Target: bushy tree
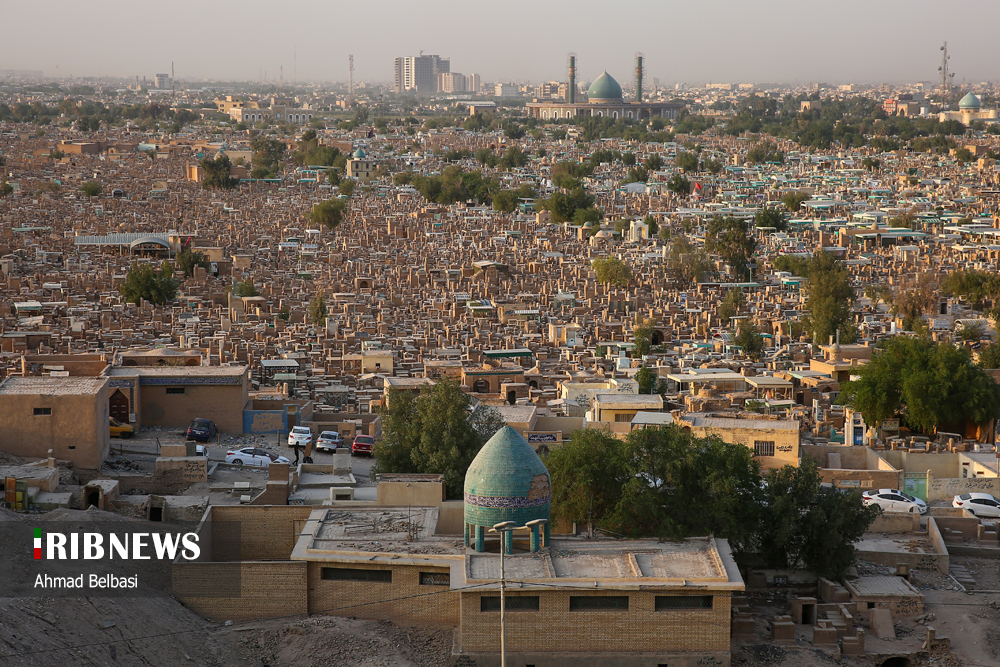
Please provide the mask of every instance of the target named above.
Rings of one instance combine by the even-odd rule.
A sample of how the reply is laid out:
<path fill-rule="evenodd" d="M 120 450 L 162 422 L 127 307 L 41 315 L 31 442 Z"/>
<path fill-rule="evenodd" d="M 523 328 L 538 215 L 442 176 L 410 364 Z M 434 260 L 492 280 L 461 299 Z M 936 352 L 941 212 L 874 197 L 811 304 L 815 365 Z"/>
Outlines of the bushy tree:
<path fill-rule="evenodd" d="M 675 162 L 676 166 L 686 172 L 693 172 L 698 170 L 699 162 L 699 158 L 697 153 L 683 151 L 678 153 Z"/>
<path fill-rule="evenodd" d="M 315 223 L 322 225 L 332 230 L 339 226 L 343 220 L 348 210 L 347 201 L 337 198 L 318 203 L 313 208 L 310 215 L 310 220 Z"/>
<path fill-rule="evenodd" d="M 9 182 L 3 179 L 0 183 L 0 199 L 1 199 L 11 194 L 14 190 L 13 186 L 9 184 Z"/>
<path fill-rule="evenodd" d="M 308 309 L 309 318 L 311 323 L 315 325 L 324 325 L 327 314 L 327 304 L 323 293 L 319 291 L 310 302 Z"/>
<path fill-rule="evenodd" d="M 728 264 L 733 274 L 740 280 L 749 279 L 749 267 L 752 256 L 756 249 L 756 242 L 749 232 L 749 226 L 746 221 L 731 217 L 722 217 L 718 216 L 709 221 L 705 244 L 706 251 L 719 255 Z"/>
<path fill-rule="evenodd" d="M 809 200 L 810 196 L 804 193 L 796 192 L 791 192 L 782 196 L 781 201 L 789 211 L 795 212 L 799 211 L 803 202 Z"/>
<path fill-rule="evenodd" d="M 760 360 L 765 350 L 763 338 L 756 326 L 748 319 L 744 319 L 739 322 L 737 334 L 734 339 L 734 343 L 742 348 L 743 354 L 755 362 Z"/>
<path fill-rule="evenodd" d="M 240 184 L 237 178 L 230 176 L 231 163 L 229 157 L 221 153 L 212 158 L 207 157 L 201 160 L 199 164 L 205 172 L 205 177 L 201 184 L 204 189 L 234 189 Z"/>
<path fill-rule="evenodd" d="M 187 278 L 193 276 L 197 266 L 202 266 L 206 264 L 204 253 L 195 250 L 187 249 L 177 255 L 176 260 L 178 268 L 182 271 Z"/>
<path fill-rule="evenodd" d="M 718 309 L 718 314 L 721 320 L 728 324 L 732 317 L 736 316 L 745 303 L 745 297 L 741 289 L 734 287 L 729 290 Z"/>
<path fill-rule="evenodd" d="M 88 181 L 80 186 L 80 190 L 86 197 L 97 197 L 102 193 L 103 187 L 98 181 Z"/>
<path fill-rule="evenodd" d="M 448 498 L 462 498 L 465 474 L 471 462 L 487 440 L 503 426 L 503 419 L 494 408 L 481 405 L 473 412 L 470 399 L 453 381 L 439 381 L 432 385 L 425 386 L 419 394 L 390 387 L 386 397 L 386 404 L 377 410 L 381 416 L 383 437 L 375 446 L 376 471 L 380 473 L 419 473 L 443 475 Z"/>
<path fill-rule="evenodd" d="M 127 272 L 125 280 L 119 287 L 119 291 L 122 297 L 126 302 L 138 304 L 145 300 L 155 305 L 162 305 L 175 299 L 179 284 L 172 276 L 173 267 L 170 262 L 164 261 L 158 271 L 150 264 L 142 264 L 134 263 Z"/>
<path fill-rule="evenodd" d="M 764 227 L 773 228 L 779 232 L 783 232 L 787 230 L 788 224 L 786 217 L 781 213 L 777 211 L 769 209 L 761 209 L 755 213 L 754 220 L 755 226 L 759 228 Z"/>
<path fill-rule="evenodd" d="M 633 281 L 634 277 L 631 268 L 624 262 L 616 258 L 612 257 L 611 258 L 597 259 L 592 261 L 592 268 L 596 271 L 598 282 L 605 284 L 609 284 L 619 287 L 626 287 Z"/>
<path fill-rule="evenodd" d="M 234 293 L 237 297 L 252 297 L 259 296 L 259 293 L 255 286 L 251 280 L 245 280 L 235 284 Z"/>
<path fill-rule="evenodd" d="M 805 264 L 804 274 L 808 281 L 806 286 L 808 318 L 807 323 L 808 330 L 815 344 L 827 344 L 830 338 L 840 332 L 840 342 L 851 343 L 856 339 L 857 331 L 853 324 L 851 308 L 855 297 L 849 274 L 845 267 L 829 253 L 821 251 L 810 258 Z"/>
<path fill-rule="evenodd" d="M 634 346 L 632 352 L 634 358 L 641 359 L 648 354 L 652 345 L 652 340 L 656 330 L 656 322 L 651 318 L 641 319 L 637 318 L 636 323 L 632 331 Z"/>
<path fill-rule="evenodd" d="M 867 422 L 875 424 L 898 415 L 911 428 L 932 434 L 942 425 L 958 429 L 967 423 L 981 427 L 989 423 L 1000 413 L 1000 387 L 984 369 L 974 364 L 969 349 L 945 343 L 936 343 L 928 338 L 896 337 L 889 340 L 868 363 L 857 369 L 858 379 L 843 384 L 840 401 L 864 413 Z"/>

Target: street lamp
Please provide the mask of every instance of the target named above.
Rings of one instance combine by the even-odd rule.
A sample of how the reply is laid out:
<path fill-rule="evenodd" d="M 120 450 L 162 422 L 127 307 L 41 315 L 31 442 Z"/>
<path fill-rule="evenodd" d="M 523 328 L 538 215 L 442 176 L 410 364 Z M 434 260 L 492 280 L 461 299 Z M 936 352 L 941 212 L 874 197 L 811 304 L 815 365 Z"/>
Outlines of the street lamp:
<path fill-rule="evenodd" d="M 488 532 L 500 534 L 500 559 L 501 571 L 500 592 L 501 606 L 500 615 L 501 637 L 500 645 L 501 649 L 501 667 L 506 667 L 505 638 L 505 579 L 504 558 L 506 538 L 506 533 L 512 533 L 516 527 L 516 523 L 512 521 L 506 521 L 495 524 Z"/>

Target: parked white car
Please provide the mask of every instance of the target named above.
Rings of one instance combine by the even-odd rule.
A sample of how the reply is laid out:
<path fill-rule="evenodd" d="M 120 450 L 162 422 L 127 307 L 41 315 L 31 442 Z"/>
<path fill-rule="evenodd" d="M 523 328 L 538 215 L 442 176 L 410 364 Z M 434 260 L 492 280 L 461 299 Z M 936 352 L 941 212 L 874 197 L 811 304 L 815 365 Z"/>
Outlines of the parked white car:
<path fill-rule="evenodd" d="M 316 449 L 319 451 L 335 451 L 342 445 L 342 436 L 336 431 L 322 431 L 319 436 L 316 443 Z"/>
<path fill-rule="evenodd" d="M 965 509 L 977 517 L 1000 517 L 1000 500 L 989 494 L 977 492 L 956 495 L 953 500 L 953 507 Z"/>
<path fill-rule="evenodd" d="M 927 510 L 927 504 L 920 499 L 896 489 L 880 489 L 866 491 L 862 494 L 865 505 L 878 505 L 886 512 L 901 512 L 925 514 Z"/>
<path fill-rule="evenodd" d="M 226 463 L 237 465 L 260 466 L 268 466 L 271 462 L 282 463 L 289 463 L 289 459 L 283 456 L 279 456 L 260 448 L 248 447 L 242 449 L 228 452 L 225 459 Z"/>
<path fill-rule="evenodd" d="M 288 435 L 288 446 L 291 447 L 297 445 L 305 447 L 312 442 L 312 432 L 309 427 L 296 426 L 291 429 Z"/>

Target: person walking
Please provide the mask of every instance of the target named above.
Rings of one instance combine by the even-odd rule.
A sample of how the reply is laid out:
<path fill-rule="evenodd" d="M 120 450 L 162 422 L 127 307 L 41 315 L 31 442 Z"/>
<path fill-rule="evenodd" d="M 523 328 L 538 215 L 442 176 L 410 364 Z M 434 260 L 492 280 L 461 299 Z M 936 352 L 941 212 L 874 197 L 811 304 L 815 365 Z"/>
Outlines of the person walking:
<path fill-rule="evenodd" d="M 294 465 L 298 465 L 299 461 L 300 453 L 300 448 L 298 443 L 294 443 L 293 448 L 295 457 L 294 461 Z"/>

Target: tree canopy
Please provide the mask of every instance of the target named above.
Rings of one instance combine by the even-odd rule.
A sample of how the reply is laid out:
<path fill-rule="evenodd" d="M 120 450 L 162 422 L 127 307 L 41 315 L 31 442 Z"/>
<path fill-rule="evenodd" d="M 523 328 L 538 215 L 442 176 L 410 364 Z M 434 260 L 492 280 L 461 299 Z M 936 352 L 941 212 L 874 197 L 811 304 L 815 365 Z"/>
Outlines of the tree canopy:
<path fill-rule="evenodd" d="M 552 519 L 576 522 L 615 536 L 630 538 L 678 538 L 707 535 L 728 538 L 738 559 L 774 567 L 807 567 L 830 577 L 840 577 L 855 560 L 854 545 L 880 510 L 876 507 L 865 507 L 859 494 L 822 490 L 815 464 L 807 460 L 798 468 L 787 467 L 763 473 L 751 449 L 744 445 L 726 443 L 715 437 L 697 438 L 689 430 L 674 425 L 633 430 L 621 440 L 606 430 L 587 429 L 573 433 L 571 440 L 553 451 L 544 459 L 552 480 Z"/>
<path fill-rule="evenodd" d="M 323 292 L 318 292 L 309 303 L 308 312 L 310 322 L 315 325 L 323 325 L 327 316 L 327 304 Z"/>
<path fill-rule="evenodd" d="M 89 181 L 84 183 L 80 186 L 80 190 L 86 197 L 95 197 L 100 195 L 103 191 L 103 187 L 98 181 Z"/>
<path fill-rule="evenodd" d="M 205 172 L 205 177 L 202 182 L 203 189 L 234 189 L 240 184 L 237 178 L 230 176 L 231 163 L 229 157 L 221 153 L 213 158 L 205 158 L 201 160 L 199 164 Z"/>
<path fill-rule="evenodd" d="M 656 330 L 656 322 L 652 319 L 637 319 L 632 332 L 634 345 L 632 352 L 634 358 L 641 359 L 648 354 L 652 345 L 652 340 Z"/>
<path fill-rule="evenodd" d="M 382 421 L 383 437 L 374 447 L 377 473 L 421 473 L 443 474 L 448 498 L 459 498 L 463 496 L 465 474 L 470 464 L 487 440 L 501 428 L 504 422 L 498 411 L 491 407 L 481 405 L 472 412 L 470 398 L 453 381 L 440 381 L 426 386 L 418 394 L 408 391 L 389 388 L 384 406 L 378 409 Z"/>
<path fill-rule="evenodd" d="M 348 210 L 348 206 L 347 201 L 337 198 L 321 202 L 315 205 L 311 211 L 310 218 L 312 222 L 323 225 L 332 230 L 341 224 Z"/>
<path fill-rule="evenodd" d="M 842 385 L 841 402 L 863 412 L 868 423 L 877 424 L 886 419 L 899 416 L 908 427 L 931 434 L 944 425 L 951 431 L 967 424 L 984 426 L 1000 414 L 1000 387 L 984 369 L 975 365 L 969 349 L 946 343 L 937 343 L 926 337 L 895 337 L 888 340 L 869 362 L 857 370 L 859 378 Z"/>
<path fill-rule="evenodd" d="M 178 254 L 176 258 L 178 268 L 182 271 L 187 278 L 193 276 L 196 267 L 205 265 L 205 255 L 200 251 L 186 249 Z"/>
<path fill-rule="evenodd" d="M 596 259 L 592 261 L 592 268 L 596 271 L 598 283 L 609 284 L 619 287 L 626 287 L 633 281 L 634 276 L 630 267 L 624 262 L 616 258 L 612 257 L 610 258 Z"/>
<path fill-rule="evenodd" d="M 749 225 L 746 221 L 731 217 L 722 217 L 718 216 L 709 221 L 704 248 L 709 252 L 719 255 L 729 266 L 732 274 L 740 280 L 749 279 L 750 263 L 756 248 L 756 241 L 750 233 Z"/>
<path fill-rule="evenodd" d="M 143 299 L 155 305 L 162 305 L 175 299 L 179 284 L 172 276 L 174 266 L 168 261 L 164 261 L 158 271 L 150 264 L 132 264 L 123 283 L 119 286 L 119 291 L 125 301 L 131 303 L 140 304 Z"/>

